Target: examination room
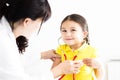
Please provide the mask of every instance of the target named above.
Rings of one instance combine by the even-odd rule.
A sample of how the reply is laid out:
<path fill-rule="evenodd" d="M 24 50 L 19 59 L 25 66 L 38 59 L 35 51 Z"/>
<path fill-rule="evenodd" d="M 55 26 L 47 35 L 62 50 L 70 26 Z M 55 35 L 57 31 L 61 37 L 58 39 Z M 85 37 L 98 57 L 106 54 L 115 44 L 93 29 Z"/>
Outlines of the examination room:
<path fill-rule="evenodd" d="M 86 35 L 88 37 L 82 40 L 85 42 L 80 44 L 84 45 L 78 49 L 82 49 L 86 46 L 85 45 L 89 46 L 89 45 L 93 47 L 96 51 L 96 56 L 102 65 L 103 72 L 101 73 L 102 75 L 102 79 L 100 80 L 120 80 L 119 74 L 120 72 L 120 52 L 119 48 L 120 42 L 120 35 L 119 37 L 120 31 L 120 22 L 119 24 L 120 18 L 120 13 L 119 9 L 120 7 L 119 0 L 48 0 L 49 3 L 51 7 L 51 13 L 52 11 L 50 18 L 44 23 L 41 25 L 39 33 L 35 33 L 30 37 L 28 46 L 23 54 L 20 54 L 21 58 L 21 60 L 23 63 L 24 69 L 27 74 L 31 76 L 33 75 L 36 76 L 43 75 L 43 73 L 48 72 L 53 66 L 53 62 L 55 61 L 54 57 L 53 59 L 42 59 L 40 60 L 38 53 L 39 53 L 50 50 L 56 50 L 60 55 L 60 51 L 63 46 L 59 47 L 59 46 L 67 43 L 72 45 L 72 40 L 70 43 L 70 38 L 71 39 L 74 39 L 70 37 L 69 38 L 69 41 L 65 40 L 64 39 L 65 35 L 64 37 L 65 31 L 67 34 L 67 30 L 69 33 L 66 35 L 72 35 L 71 33 L 75 34 L 75 31 L 80 30 L 74 27 L 72 23 L 72 28 L 67 28 L 69 22 L 77 24 L 79 24 L 79 21 L 75 23 L 74 18 L 72 20 L 72 16 L 74 17 L 75 15 L 85 19 L 87 23 L 84 24 L 87 25 L 87 31 L 82 35 Z M 83 74 L 82 73 L 82 69 L 77 73 L 80 75 L 74 74 L 72 72 L 71 78 L 73 79 L 68 79 L 70 78 L 70 74 L 62 74 L 63 78 L 64 79 L 59 79 L 62 77 L 61 76 L 57 76 L 55 80 L 98 80 L 99 79 L 95 78 L 95 73 L 93 79 L 88 79 L 84 77 L 83 76 L 85 73 L 88 77 L 87 73 L 83 72 Z M 70 55 L 70 54 L 66 57 L 66 55 L 60 57 L 58 58 L 62 61 L 67 60 L 67 59 Z M 86 64 L 85 64 L 85 60 L 80 57 L 81 65 L 88 65 Z M 91 52 L 92 56 L 91 58 L 95 57 L 95 56 L 94 52 Z M 75 61 L 80 60 L 78 59 L 73 58 L 75 59 L 71 59 Z M 94 69 L 91 65 L 89 70 Z M 81 76 L 82 75 L 83 79 L 80 78 L 79 75 Z M 90 54 L 86 53 L 87 57 Z M 1 72 L 0 73 L 0 77 L 2 77 Z M 81 24 L 78 26 L 82 26 L 82 23 Z M 86 30 L 81 28 L 80 28 L 82 30 Z M 66 52 L 62 51 L 61 52 L 65 53 Z M 84 23 L 85 22 L 81 21 L 82 22 Z M 89 67 L 85 68 L 88 69 L 88 68 Z M 96 75 L 99 76 L 99 74 Z M 89 43 L 88 45 L 86 44 Z M 38 80 L 40 79 L 35 79 Z"/>

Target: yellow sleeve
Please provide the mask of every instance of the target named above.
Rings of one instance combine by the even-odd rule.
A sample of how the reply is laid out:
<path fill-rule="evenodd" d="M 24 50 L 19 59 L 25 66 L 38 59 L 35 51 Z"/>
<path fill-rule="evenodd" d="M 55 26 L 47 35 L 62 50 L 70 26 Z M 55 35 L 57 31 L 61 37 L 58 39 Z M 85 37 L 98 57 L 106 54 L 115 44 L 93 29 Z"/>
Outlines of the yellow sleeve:
<path fill-rule="evenodd" d="M 95 48 L 92 48 L 91 51 L 91 58 L 96 58 L 97 56 L 97 52 Z"/>
<path fill-rule="evenodd" d="M 56 50 L 56 53 L 60 55 L 62 55 L 62 50 L 63 46 L 61 45 L 59 45 Z"/>
<path fill-rule="evenodd" d="M 91 56 L 92 58 L 96 58 L 97 56 L 97 54 L 95 50 Z"/>

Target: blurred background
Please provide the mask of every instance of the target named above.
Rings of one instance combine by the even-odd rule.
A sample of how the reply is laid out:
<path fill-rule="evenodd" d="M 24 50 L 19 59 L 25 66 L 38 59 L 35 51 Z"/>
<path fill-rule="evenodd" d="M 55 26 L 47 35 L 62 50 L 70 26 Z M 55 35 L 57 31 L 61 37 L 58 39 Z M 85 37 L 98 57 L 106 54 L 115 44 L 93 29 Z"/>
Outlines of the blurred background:
<path fill-rule="evenodd" d="M 119 48 L 120 42 L 120 35 L 119 37 L 120 31 L 119 29 L 120 25 L 120 9 L 119 0 L 48 0 L 51 6 L 52 11 L 52 15 L 50 19 L 44 24 L 43 24 L 40 32 L 39 35 L 35 35 L 31 37 L 36 37 L 30 39 L 30 43 L 26 53 L 23 57 L 23 60 L 25 60 L 24 64 L 25 62 L 26 71 L 30 73 L 31 74 L 35 73 L 40 74 L 40 72 L 48 71 L 43 69 L 43 71 L 41 71 L 39 66 L 43 66 L 45 69 L 49 69 L 51 67 L 52 61 L 48 60 L 43 60 L 43 64 L 38 61 L 40 60 L 36 60 L 35 62 L 35 58 L 33 58 L 38 52 L 47 50 L 51 49 L 55 49 L 58 45 L 58 41 L 57 40 L 60 36 L 60 24 L 64 17 L 70 14 L 76 13 L 81 15 L 85 17 L 88 23 L 89 30 L 90 40 L 91 45 L 95 47 L 98 51 L 99 57 L 100 55 L 101 60 L 104 64 L 105 73 L 105 77 L 104 80 L 116 80 L 120 79 L 119 77 L 120 69 L 119 70 L 120 64 L 120 46 Z M 29 65 L 29 69 L 28 67 Z"/>

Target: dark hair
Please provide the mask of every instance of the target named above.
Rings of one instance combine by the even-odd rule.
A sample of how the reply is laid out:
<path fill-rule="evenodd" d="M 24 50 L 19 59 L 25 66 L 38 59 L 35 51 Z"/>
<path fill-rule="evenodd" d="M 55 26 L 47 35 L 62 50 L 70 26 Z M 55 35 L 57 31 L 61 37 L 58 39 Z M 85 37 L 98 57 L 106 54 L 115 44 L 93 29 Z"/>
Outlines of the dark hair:
<path fill-rule="evenodd" d="M 61 26 L 65 21 L 69 20 L 73 21 L 77 23 L 81 26 L 83 31 L 87 31 L 88 33 L 88 25 L 86 19 L 82 16 L 78 14 L 73 14 L 66 16 L 61 23 Z M 90 44 L 89 37 L 89 32 L 88 35 L 83 39 L 87 42 L 86 43 Z M 60 28 L 61 30 L 61 27 Z"/>
<path fill-rule="evenodd" d="M 51 14 L 51 9 L 49 4 L 47 0 L 0 0 L 0 20 L 2 16 L 5 16 L 9 23 L 14 23 L 18 21 L 23 19 L 24 20 L 26 18 L 32 18 L 30 19 L 35 20 L 39 18 L 42 18 L 42 22 L 40 26 L 41 28 L 42 23 L 46 21 L 50 18 Z M 17 40 L 17 44 L 19 43 L 18 41 L 21 41 L 21 43 L 25 43 L 23 42 L 25 41 L 22 37 L 21 40 Z M 23 50 L 19 49 L 21 53 L 25 50 Z M 26 46 L 25 45 L 23 49 L 25 49 Z M 12 25 L 11 27 L 13 28 Z"/>
<path fill-rule="evenodd" d="M 28 47 L 28 40 L 25 38 L 27 37 L 25 37 L 21 35 L 22 36 L 20 36 L 16 38 L 16 42 L 19 48 L 19 52 L 21 53 L 25 51 L 25 47 Z"/>

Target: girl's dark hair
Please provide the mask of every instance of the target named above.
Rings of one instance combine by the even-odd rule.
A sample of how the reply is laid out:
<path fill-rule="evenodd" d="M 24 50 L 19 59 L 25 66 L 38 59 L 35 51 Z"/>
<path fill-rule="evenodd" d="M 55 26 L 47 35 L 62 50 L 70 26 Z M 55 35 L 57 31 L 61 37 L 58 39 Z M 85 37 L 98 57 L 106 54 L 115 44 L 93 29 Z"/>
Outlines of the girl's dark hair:
<path fill-rule="evenodd" d="M 61 23 L 61 26 L 65 21 L 69 20 L 73 21 L 77 23 L 81 26 L 83 31 L 87 31 L 88 33 L 88 25 L 86 19 L 82 16 L 78 14 L 73 14 L 66 16 Z M 86 43 L 90 44 L 89 37 L 89 32 L 88 35 L 83 39 L 87 42 Z M 60 26 L 60 28 L 61 28 L 61 27 Z"/>
<path fill-rule="evenodd" d="M 10 23 L 14 23 L 20 20 L 24 20 L 26 18 L 31 18 L 33 20 L 37 20 L 35 19 L 41 18 L 42 20 L 42 22 L 40 26 L 41 28 L 42 23 L 46 21 L 50 18 L 51 14 L 51 9 L 49 4 L 47 0 L 0 0 L 0 20 L 2 16 L 5 16 L 8 22 Z M 26 46 L 25 46 L 22 44 L 21 47 L 22 45 L 24 46 L 22 47 L 24 48 L 20 49 L 19 45 L 20 47 L 19 40 L 21 44 L 22 43 L 24 43 L 24 41 L 26 42 L 27 39 L 25 40 L 22 38 L 21 37 L 18 41 L 17 39 L 17 44 L 19 44 L 18 46 L 21 53 L 24 51 L 25 47 L 28 47 Z M 13 30 L 13 26 L 11 26 L 12 28 Z"/>

